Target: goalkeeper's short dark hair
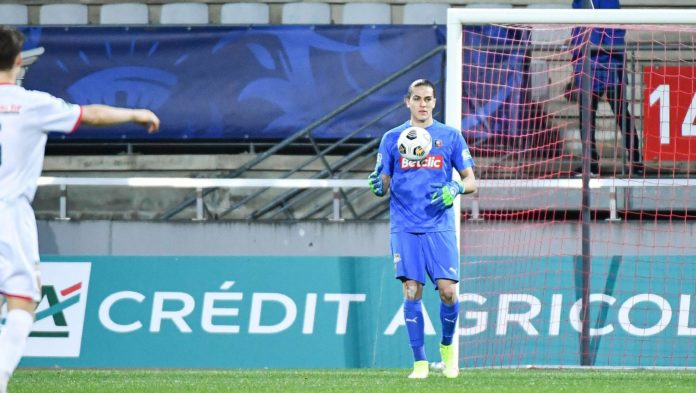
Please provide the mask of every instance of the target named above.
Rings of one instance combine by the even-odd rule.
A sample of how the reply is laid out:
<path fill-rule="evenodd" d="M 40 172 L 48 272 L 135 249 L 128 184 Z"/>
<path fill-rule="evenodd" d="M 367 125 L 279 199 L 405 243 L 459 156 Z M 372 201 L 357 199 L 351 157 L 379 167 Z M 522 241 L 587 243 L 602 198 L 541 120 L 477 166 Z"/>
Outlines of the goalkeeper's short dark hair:
<path fill-rule="evenodd" d="M 15 28 L 7 26 L 0 26 L 0 71 L 7 71 L 13 68 L 16 58 L 21 52 L 24 41 L 24 35 Z"/>

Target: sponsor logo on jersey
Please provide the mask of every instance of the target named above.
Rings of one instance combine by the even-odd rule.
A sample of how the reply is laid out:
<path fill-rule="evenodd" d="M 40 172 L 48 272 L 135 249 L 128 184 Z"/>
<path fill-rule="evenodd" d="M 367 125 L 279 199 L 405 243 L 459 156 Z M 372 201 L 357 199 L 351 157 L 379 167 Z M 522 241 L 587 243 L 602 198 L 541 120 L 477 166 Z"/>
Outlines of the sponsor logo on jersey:
<path fill-rule="evenodd" d="M 443 169 L 443 156 L 428 156 L 420 162 L 411 161 L 401 157 L 400 162 L 400 167 L 402 170 L 415 169 L 425 168 L 426 169 Z"/>
<path fill-rule="evenodd" d="M 21 111 L 22 106 L 18 104 L 0 104 L 0 114 L 19 114 Z"/>

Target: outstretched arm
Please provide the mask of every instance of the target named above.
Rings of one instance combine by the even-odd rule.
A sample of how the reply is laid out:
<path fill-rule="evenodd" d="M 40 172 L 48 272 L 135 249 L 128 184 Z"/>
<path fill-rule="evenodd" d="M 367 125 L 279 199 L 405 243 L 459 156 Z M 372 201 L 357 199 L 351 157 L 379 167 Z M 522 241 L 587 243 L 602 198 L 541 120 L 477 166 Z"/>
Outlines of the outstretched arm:
<path fill-rule="evenodd" d="M 105 126 L 114 125 L 132 122 L 146 127 L 149 133 L 155 133 L 159 128 L 160 122 L 158 117 L 152 111 L 145 109 L 139 109 L 121 108 L 104 105 L 86 105 L 82 107 L 82 122 L 89 125 L 100 126 Z"/>

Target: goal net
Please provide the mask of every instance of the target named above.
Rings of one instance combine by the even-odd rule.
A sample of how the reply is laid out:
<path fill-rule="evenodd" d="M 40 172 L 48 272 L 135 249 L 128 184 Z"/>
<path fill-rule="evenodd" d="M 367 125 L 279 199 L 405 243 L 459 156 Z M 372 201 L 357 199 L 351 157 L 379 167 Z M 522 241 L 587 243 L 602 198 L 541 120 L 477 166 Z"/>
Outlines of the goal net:
<path fill-rule="evenodd" d="M 448 16 L 446 123 L 461 128 L 476 160 L 479 193 L 462 201 L 461 242 L 462 263 L 459 356 L 461 367 L 579 366 L 696 368 L 696 225 L 696 183 L 690 178 L 696 154 L 696 10 L 598 10 L 534 9 L 490 10 L 450 8 Z"/>

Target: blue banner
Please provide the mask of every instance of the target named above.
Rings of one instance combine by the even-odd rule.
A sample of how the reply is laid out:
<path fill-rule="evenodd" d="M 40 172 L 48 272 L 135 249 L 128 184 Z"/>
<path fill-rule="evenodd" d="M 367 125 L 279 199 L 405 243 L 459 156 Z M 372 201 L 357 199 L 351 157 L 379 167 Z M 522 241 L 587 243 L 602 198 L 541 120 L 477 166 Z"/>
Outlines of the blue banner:
<path fill-rule="evenodd" d="M 52 134 L 51 138 L 65 138 L 76 141 L 102 138 L 106 140 L 252 140 L 286 138 L 343 105 L 445 42 L 445 26 L 332 26 L 264 26 L 244 27 L 222 26 L 187 27 L 30 27 L 22 29 L 27 37 L 25 48 L 44 47 L 46 52 L 29 70 L 24 81 L 25 87 L 44 91 L 78 104 L 102 104 L 150 108 L 162 118 L 162 129 L 158 134 L 149 135 L 133 125 L 94 131 L 83 128 L 68 136 Z M 313 137 L 335 139 L 351 133 L 375 118 L 385 115 L 388 108 L 402 101 L 407 85 L 416 78 L 441 79 L 444 53 L 434 57 L 375 93 L 361 103 L 315 130 Z M 365 138 L 379 137 L 387 130 L 407 119 L 408 113 L 405 107 L 390 114 L 354 136 Z"/>
<path fill-rule="evenodd" d="M 525 126 L 528 122 L 524 113 L 530 109 L 528 93 L 529 65 L 528 49 L 530 41 L 530 29 L 507 28 L 498 26 L 469 26 L 463 29 L 463 43 L 462 122 L 462 129 L 467 140 L 486 139 L 497 135 L 518 136 L 529 131 Z"/>

